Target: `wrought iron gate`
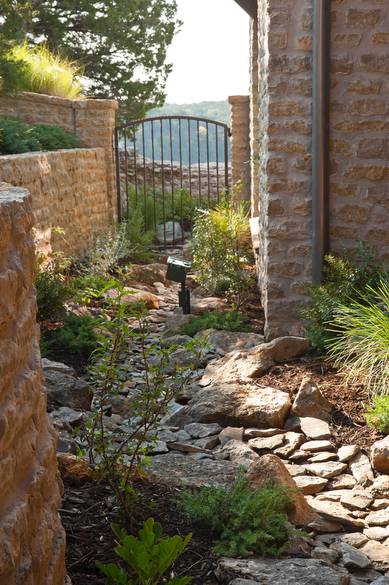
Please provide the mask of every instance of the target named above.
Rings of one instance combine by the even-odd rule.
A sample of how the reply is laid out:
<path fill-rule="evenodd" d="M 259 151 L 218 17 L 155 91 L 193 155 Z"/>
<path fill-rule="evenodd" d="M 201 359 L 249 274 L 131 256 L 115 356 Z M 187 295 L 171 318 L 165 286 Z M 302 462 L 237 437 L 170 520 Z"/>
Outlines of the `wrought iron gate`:
<path fill-rule="evenodd" d="M 135 214 L 141 214 L 145 227 L 154 231 L 159 244 L 163 245 L 184 243 L 186 232 L 190 230 L 193 211 L 195 207 L 209 207 L 219 201 L 223 193 L 229 191 L 229 145 L 230 129 L 226 124 L 209 119 L 186 116 L 162 116 L 127 122 L 115 130 L 115 139 L 118 218 L 122 219 Z"/>

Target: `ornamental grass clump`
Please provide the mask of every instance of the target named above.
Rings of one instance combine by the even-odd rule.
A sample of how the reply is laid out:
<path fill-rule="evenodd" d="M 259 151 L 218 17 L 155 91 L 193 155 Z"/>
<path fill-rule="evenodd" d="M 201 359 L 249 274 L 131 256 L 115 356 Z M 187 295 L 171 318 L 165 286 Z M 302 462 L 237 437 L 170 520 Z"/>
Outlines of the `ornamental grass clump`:
<path fill-rule="evenodd" d="M 382 279 L 377 287 L 367 286 L 365 294 L 361 295 L 361 300 L 354 300 L 347 304 L 342 304 L 337 307 L 334 318 L 326 329 L 335 336 L 326 343 L 329 354 L 334 360 L 334 364 L 344 372 L 347 381 L 365 383 L 371 395 L 389 395 L 389 281 Z"/>
<path fill-rule="evenodd" d="M 65 98 L 73 99 L 82 97 L 82 89 L 80 78 L 82 71 L 75 63 L 61 56 L 50 51 L 46 46 L 42 45 L 31 47 L 27 44 L 12 47 L 6 56 L 8 63 L 14 64 L 20 73 L 21 78 L 18 89 Z M 2 87 L 3 91 L 7 92 L 7 78 L 6 74 L 2 81 Z M 11 79 L 10 71 L 9 75 Z"/>

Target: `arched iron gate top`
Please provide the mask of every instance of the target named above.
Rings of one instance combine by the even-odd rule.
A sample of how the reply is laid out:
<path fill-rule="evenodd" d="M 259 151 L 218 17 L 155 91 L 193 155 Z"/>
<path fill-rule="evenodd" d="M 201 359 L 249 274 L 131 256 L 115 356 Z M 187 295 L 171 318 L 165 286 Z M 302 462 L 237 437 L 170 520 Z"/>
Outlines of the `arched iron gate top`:
<path fill-rule="evenodd" d="M 115 129 L 115 146 L 118 218 L 130 217 L 134 210 L 142 212 L 145 226 L 153 229 L 162 245 L 183 243 L 190 224 L 185 216 L 185 208 L 190 207 L 210 207 L 220 200 L 223 193 L 229 191 L 229 138 L 232 132 L 226 123 L 204 117 L 187 116 L 178 114 L 159 116 L 125 121 Z M 171 228 L 172 234 L 168 233 Z"/>
<path fill-rule="evenodd" d="M 188 116 L 184 115 L 166 115 L 162 116 L 154 116 L 142 119 L 126 121 L 121 125 L 117 127 L 118 130 L 141 125 L 142 123 L 158 121 L 172 120 L 185 120 L 197 122 L 219 126 L 226 130 L 229 137 L 231 137 L 231 131 L 229 126 L 225 123 L 219 121 L 201 117 Z"/>

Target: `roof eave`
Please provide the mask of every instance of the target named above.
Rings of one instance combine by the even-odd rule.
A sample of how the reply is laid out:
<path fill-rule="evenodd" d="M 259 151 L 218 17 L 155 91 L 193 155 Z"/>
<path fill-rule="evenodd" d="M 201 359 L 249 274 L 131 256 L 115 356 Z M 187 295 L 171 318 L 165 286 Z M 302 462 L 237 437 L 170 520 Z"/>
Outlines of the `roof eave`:
<path fill-rule="evenodd" d="M 235 0 L 238 5 L 252 18 L 255 18 L 257 15 L 257 0 Z"/>

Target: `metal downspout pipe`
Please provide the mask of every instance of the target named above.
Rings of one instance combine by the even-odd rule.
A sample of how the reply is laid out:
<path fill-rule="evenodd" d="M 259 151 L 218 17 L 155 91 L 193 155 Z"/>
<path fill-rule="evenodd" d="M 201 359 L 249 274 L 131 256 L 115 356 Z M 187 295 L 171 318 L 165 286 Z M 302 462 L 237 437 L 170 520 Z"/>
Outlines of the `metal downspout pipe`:
<path fill-rule="evenodd" d="M 312 70 L 313 74 L 312 107 L 312 239 L 312 277 L 313 283 L 317 284 L 321 282 L 322 278 L 324 258 L 329 251 L 329 82 L 331 14 L 331 0 L 313 0 L 313 63 Z"/>

